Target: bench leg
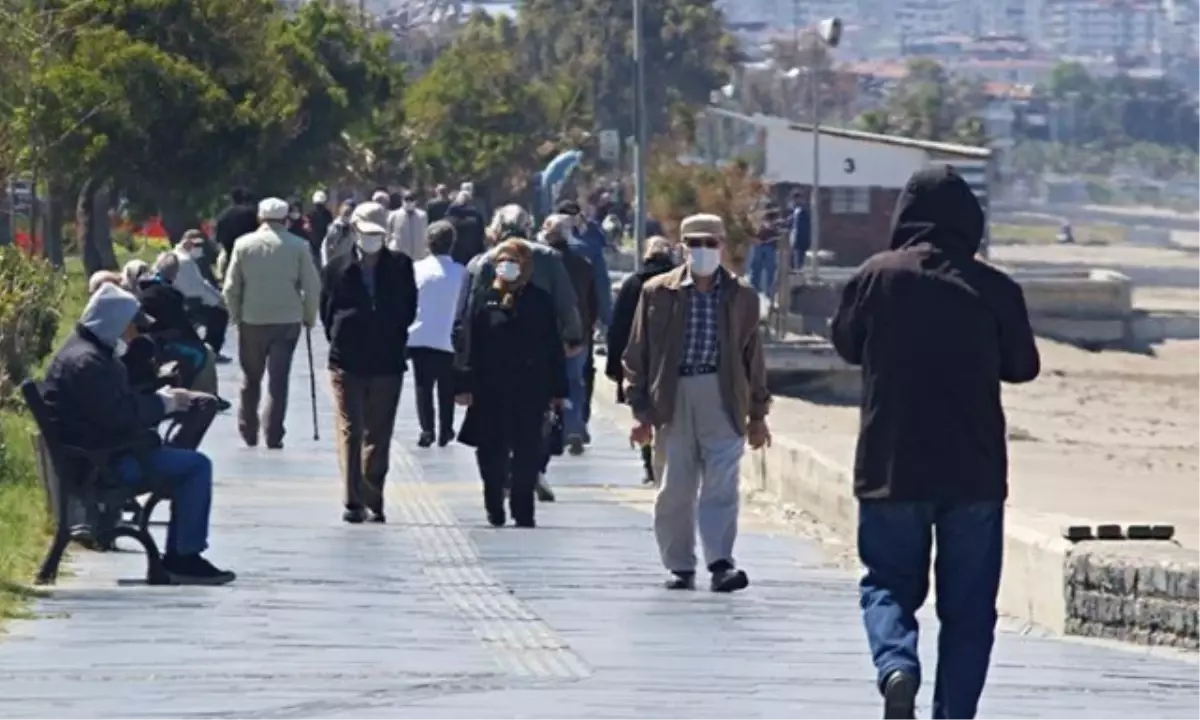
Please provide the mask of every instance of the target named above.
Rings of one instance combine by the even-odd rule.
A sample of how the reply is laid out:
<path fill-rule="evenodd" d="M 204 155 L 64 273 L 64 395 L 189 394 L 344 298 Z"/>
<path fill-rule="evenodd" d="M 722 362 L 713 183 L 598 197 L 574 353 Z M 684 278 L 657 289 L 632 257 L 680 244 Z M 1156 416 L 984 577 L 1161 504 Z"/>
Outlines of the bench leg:
<path fill-rule="evenodd" d="M 113 539 L 120 537 L 128 537 L 139 543 L 143 548 L 145 554 L 147 567 L 146 576 L 146 584 L 151 585 L 171 585 L 170 578 L 162 564 L 162 557 L 154 539 L 145 529 L 126 525 L 120 525 L 113 529 Z"/>
<path fill-rule="evenodd" d="M 36 585 L 51 585 L 56 582 L 60 565 L 66 549 L 71 539 L 71 530 L 64 518 L 56 524 L 56 530 L 50 547 L 36 576 Z"/>
<path fill-rule="evenodd" d="M 140 515 L 137 521 L 137 527 L 146 532 L 152 519 L 153 511 L 161 501 L 165 499 L 162 495 L 153 492 L 142 507 Z"/>

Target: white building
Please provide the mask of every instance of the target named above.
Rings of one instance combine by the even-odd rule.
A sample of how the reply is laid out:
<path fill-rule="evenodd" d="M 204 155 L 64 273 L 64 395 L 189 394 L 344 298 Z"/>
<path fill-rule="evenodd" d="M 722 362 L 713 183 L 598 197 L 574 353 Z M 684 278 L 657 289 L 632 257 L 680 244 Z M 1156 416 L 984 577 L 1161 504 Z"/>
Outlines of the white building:
<path fill-rule="evenodd" d="M 1042 12 L 1042 42 L 1050 49 L 1061 54 L 1112 57 L 1128 57 L 1151 56 L 1159 54 L 1169 35 L 1167 15 L 1164 0 L 1045 0 Z"/>

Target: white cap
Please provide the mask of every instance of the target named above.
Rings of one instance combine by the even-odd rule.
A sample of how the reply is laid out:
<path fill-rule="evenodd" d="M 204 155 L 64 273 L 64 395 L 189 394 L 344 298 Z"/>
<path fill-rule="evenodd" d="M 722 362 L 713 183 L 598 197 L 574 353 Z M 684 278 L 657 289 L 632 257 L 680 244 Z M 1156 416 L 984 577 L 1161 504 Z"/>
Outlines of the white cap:
<path fill-rule="evenodd" d="M 381 190 L 375 192 L 372 196 L 372 202 L 374 202 L 385 206 L 390 202 L 390 197 L 388 193 Z"/>
<path fill-rule="evenodd" d="M 325 204 L 328 198 L 325 192 L 319 190 L 314 192 L 312 196 L 312 204 Z"/>
<path fill-rule="evenodd" d="M 379 203 L 373 201 L 360 204 L 355 207 L 350 218 L 350 225 L 357 231 L 364 234 L 385 234 L 388 215 L 387 209 Z"/>
<path fill-rule="evenodd" d="M 287 202 L 278 198 L 267 198 L 260 201 L 258 205 L 258 216 L 261 221 L 282 221 L 286 219 L 289 213 L 289 206 Z"/>
<path fill-rule="evenodd" d="M 473 195 L 474 191 L 474 186 L 473 182 L 468 181 L 462 183 L 460 187 L 460 191 Z"/>

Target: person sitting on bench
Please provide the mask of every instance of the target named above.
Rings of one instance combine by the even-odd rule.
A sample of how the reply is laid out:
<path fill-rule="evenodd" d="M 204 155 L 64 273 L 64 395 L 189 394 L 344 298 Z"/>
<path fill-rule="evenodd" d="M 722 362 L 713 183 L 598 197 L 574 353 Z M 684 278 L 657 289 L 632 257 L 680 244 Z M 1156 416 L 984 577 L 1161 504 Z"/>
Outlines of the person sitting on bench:
<path fill-rule="evenodd" d="M 198 393 L 168 387 L 153 393 L 135 391 L 129 384 L 125 369 L 118 357 L 128 341 L 153 321 L 143 315 L 136 297 L 115 285 L 102 285 L 89 300 L 74 331 L 52 359 L 41 389 L 50 418 L 63 444 L 96 451 L 122 445 L 144 445 L 116 459 L 114 469 L 121 480 L 137 487 L 145 482 L 144 467 L 170 484 L 171 516 L 163 565 L 175 584 L 223 585 L 235 579 L 234 573 L 218 569 L 201 556 L 207 547 L 212 489 L 212 464 L 207 456 L 194 450 L 162 446 L 153 430 L 169 415 L 186 411 Z"/>
<path fill-rule="evenodd" d="M 152 393 L 164 387 L 182 385 L 179 375 L 178 362 L 159 363 L 157 345 L 149 335 L 138 333 L 125 343 L 125 347 L 119 358 L 125 367 L 130 386 L 136 391 Z M 164 441 L 172 447 L 194 450 L 198 448 L 220 409 L 219 401 L 215 397 L 196 393 L 186 411 L 175 415 L 164 436 Z M 103 285 L 121 285 L 122 277 L 119 273 L 108 271 L 98 271 L 89 278 L 89 294 L 93 294 Z"/>
<path fill-rule="evenodd" d="M 217 388 L 216 357 L 199 336 L 186 311 L 184 296 L 172 285 L 179 271 L 179 259 L 174 253 L 168 252 L 158 256 L 153 274 L 144 274 L 137 281 L 142 306 L 147 314 L 155 319 L 149 331 L 159 348 L 161 359 L 175 360 L 181 363 L 181 378 L 185 387 L 217 397 L 221 410 L 228 409 L 229 403 L 219 398 Z"/>
<path fill-rule="evenodd" d="M 221 354 L 225 341 L 229 318 L 221 291 L 204 277 L 201 263 L 205 259 L 206 239 L 202 231 L 193 229 L 186 232 L 173 252 L 178 260 L 178 271 L 171 285 L 184 295 L 187 311 L 195 325 L 204 328 L 204 341 L 212 350 L 218 363 L 227 363 L 231 359 Z"/>

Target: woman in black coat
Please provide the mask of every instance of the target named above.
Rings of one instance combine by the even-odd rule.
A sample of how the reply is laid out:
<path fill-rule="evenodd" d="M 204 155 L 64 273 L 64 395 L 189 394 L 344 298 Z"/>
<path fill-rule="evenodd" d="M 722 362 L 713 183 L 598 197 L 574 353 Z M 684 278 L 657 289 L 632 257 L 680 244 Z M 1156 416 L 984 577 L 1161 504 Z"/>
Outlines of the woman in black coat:
<path fill-rule="evenodd" d="M 548 411 L 562 404 L 568 393 L 565 355 L 551 296 L 528 282 L 532 271 L 531 249 L 521 241 L 506 241 L 496 247 L 496 281 L 491 289 L 472 298 L 461 322 L 470 323 L 470 344 L 456 359 L 455 387 L 458 403 L 469 406 L 457 440 L 476 449 L 477 462 L 483 484 L 485 509 L 490 523 L 498 527 L 506 524 L 504 497 L 506 484 L 510 484 L 509 504 L 516 526 L 535 527 L 534 493 L 544 450 L 543 433 Z"/>
<path fill-rule="evenodd" d="M 647 240 L 647 247 L 642 270 L 628 275 L 620 288 L 612 309 L 612 319 L 608 329 L 606 344 L 606 364 L 605 373 L 617 386 L 617 403 L 624 403 L 622 357 L 628 342 L 643 286 L 649 279 L 676 267 L 669 242 L 660 235 Z M 640 448 L 645 472 L 644 483 L 653 484 L 661 480 L 656 475 L 652 449 L 649 445 Z M 660 476 L 663 464 L 660 459 L 658 466 Z"/>

